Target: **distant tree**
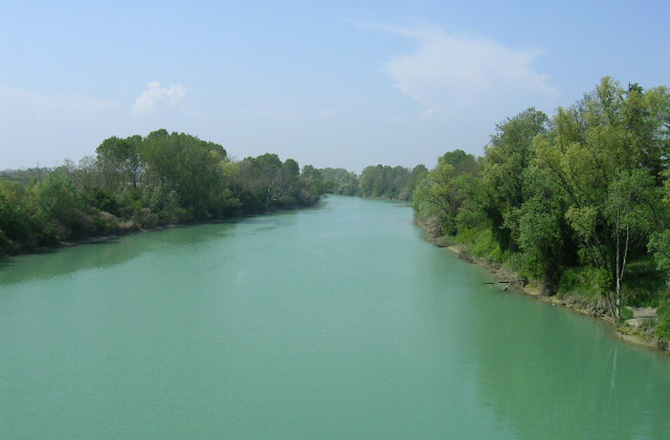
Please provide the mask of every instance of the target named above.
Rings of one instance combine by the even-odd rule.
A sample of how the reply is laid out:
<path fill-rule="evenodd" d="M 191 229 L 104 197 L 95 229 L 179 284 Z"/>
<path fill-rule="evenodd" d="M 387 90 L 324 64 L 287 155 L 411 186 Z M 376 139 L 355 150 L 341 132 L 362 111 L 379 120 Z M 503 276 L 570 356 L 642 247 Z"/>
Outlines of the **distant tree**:
<path fill-rule="evenodd" d="M 320 171 L 315 168 L 311 165 L 307 165 L 303 167 L 301 175 L 304 182 L 308 191 L 308 196 L 311 197 L 315 195 L 319 197 L 326 192 L 326 185 L 324 181 L 323 177 Z"/>
<path fill-rule="evenodd" d="M 358 177 L 355 172 L 340 168 L 323 168 L 318 170 L 320 173 L 323 179 L 325 187 L 325 192 L 334 194 L 352 196 L 359 195 L 359 188 Z"/>
<path fill-rule="evenodd" d="M 37 223 L 42 228 L 45 240 L 66 240 L 84 237 L 95 230 L 91 220 L 84 212 L 84 205 L 78 195 L 74 181 L 63 171 L 47 174 L 44 180 L 40 181 L 31 188 L 30 196 Z"/>
<path fill-rule="evenodd" d="M 10 253 L 15 253 L 19 251 L 24 247 L 33 243 L 35 231 L 35 227 L 29 211 L 26 191 L 20 183 L 9 181 L 4 179 L 0 179 L 0 255 Z"/>
<path fill-rule="evenodd" d="M 413 206 L 419 218 L 434 223 L 432 235 L 454 235 L 457 231 L 457 217 L 465 199 L 463 190 L 467 185 L 467 176 L 473 177 L 477 170 L 477 163 L 474 157 L 461 150 L 457 150 L 446 153 L 438 159 L 438 163 L 434 169 L 426 173 L 424 179 L 417 185 L 413 198 Z M 419 173 L 424 174 L 419 169 Z"/>
<path fill-rule="evenodd" d="M 141 151 L 143 140 L 141 136 L 136 135 L 123 139 L 114 136 L 105 140 L 97 147 L 96 151 L 98 163 L 102 173 L 105 189 L 112 192 L 119 191 L 126 186 L 129 185 L 136 189 L 145 171 L 145 163 L 142 157 Z"/>
<path fill-rule="evenodd" d="M 359 189 L 360 194 L 364 197 L 383 198 L 399 200 L 409 200 L 418 181 L 412 181 L 412 176 L 409 169 L 400 166 L 392 167 L 380 164 L 376 166 L 369 166 L 364 169 L 358 181 Z M 420 172 L 421 168 L 417 168 L 417 173 Z"/>

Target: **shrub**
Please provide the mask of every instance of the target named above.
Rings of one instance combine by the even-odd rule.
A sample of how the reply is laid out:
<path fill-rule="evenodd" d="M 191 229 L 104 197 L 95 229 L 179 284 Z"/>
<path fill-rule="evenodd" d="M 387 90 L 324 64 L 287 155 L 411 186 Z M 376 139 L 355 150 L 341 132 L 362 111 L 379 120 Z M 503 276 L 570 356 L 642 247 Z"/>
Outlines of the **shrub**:
<path fill-rule="evenodd" d="M 491 261 L 502 262 L 504 255 L 491 230 L 489 228 L 482 230 L 474 236 L 474 243 L 471 251 L 474 256 L 486 258 Z"/>
<path fill-rule="evenodd" d="M 601 287 L 603 282 L 602 277 L 602 271 L 592 266 L 584 266 L 565 269 L 559 282 L 559 292 L 563 295 L 580 295 L 590 297 L 598 296 L 601 292 Z"/>
<path fill-rule="evenodd" d="M 656 335 L 660 338 L 670 341 L 670 317 L 666 317 L 662 318 L 657 326 L 656 331 Z"/>
<path fill-rule="evenodd" d="M 656 336 L 670 342 L 670 302 L 666 302 L 661 306 L 657 310 L 659 317 L 659 322 L 656 328 Z"/>

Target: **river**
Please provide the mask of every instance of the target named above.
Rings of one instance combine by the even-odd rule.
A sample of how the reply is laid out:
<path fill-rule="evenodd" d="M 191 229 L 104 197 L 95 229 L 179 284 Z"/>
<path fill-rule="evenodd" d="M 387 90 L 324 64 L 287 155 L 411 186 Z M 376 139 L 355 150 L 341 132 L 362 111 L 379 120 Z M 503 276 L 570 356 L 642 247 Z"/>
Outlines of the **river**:
<path fill-rule="evenodd" d="M 3 261 L 0 265 L 0 439 L 451 439 L 662 439 L 670 435 L 670 361 L 666 356 L 618 341 L 603 323 L 485 283 L 491 279 L 487 273 L 424 241 L 407 205 L 342 197 L 329 197 L 321 207 L 229 222 L 160 230 Z"/>

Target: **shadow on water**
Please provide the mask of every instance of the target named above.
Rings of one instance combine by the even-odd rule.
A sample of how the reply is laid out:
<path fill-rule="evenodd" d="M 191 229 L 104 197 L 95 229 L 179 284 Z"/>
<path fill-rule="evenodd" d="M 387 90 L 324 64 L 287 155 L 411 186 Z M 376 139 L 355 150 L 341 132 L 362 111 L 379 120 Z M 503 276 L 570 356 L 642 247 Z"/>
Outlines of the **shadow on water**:
<path fill-rule="evenodd" d="M 178 252 L 197 248 L 209 241 L 216 240 L 229 234 L 241 221 L 236 220 L 158 229 L 109 239 L 92 241 L 62 248 L 45 249 L 32 254 L 4 258 L 0 263 L 0 286 L 47 279 L 52 277 L 68 275 L 83 270 L 105 268 L 125 263 L 145 253 L 161 247 L 166 247 Z"/>
<path fill-rule="evenodd" d="M 5 258 L 0 261 L 0 286 L 30 281 L 35 281 L 70 274 L 81 270 L 105 268 L 127 262 L 159 247 L 169 248 L 173 251 L 182 252 L 196 249 L 207 242 L 229 235 L 233 229 L 243 226 L 249 228 L 241 234 L 250 235 L 272 231 L 287 224 L 287 217 L 296 213 L 306 214 L 325 208 L 325 203 L 318 207 L 297 211 L 288 211 L 269 214 L 257 217 L 245 217 L 215 221 L 206 223 L 160 228 L 139 233 L 99 240 L 93 240 L 72 246 L 45 249 L 26 255 Z M 35 270 L 35 265 L 39 265 L 39 270 Z"/>

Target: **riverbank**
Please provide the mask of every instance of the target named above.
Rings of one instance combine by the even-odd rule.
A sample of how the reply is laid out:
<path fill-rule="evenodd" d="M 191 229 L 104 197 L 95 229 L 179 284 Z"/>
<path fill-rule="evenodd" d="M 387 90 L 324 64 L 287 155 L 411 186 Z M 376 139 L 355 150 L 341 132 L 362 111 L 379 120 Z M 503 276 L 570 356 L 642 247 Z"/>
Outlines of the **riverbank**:
<path fill-rule="evenodd" d="M 614 336 L 624 341 L 670 355 L 670 343 L 653 335 L 653 327 L 648 324 L 659 321 L 655 309 L 648 308 L 642 309 L 629 308 L 633 314 L 633 318 L 627 320 L 622 324 L 616 323 L 602 304 L 595 305 L 586 298 L 575 296 L 564 297 L 559 294 L 551 296 L 543 295 L 541 285 L 521 277 L 516 273 L 501 265 L 482 258 L 472 256 L 467 247 L 461 244 L 442 246 L 459 258 L 467 262 L 484 268 L 494 276 L 496 283 L 500 285 L 504 291 L 513 289 L 530 296 L 540 301 L 550 303 L 555 306 L 559 306 L 574 312 L 604 321 L 612 327 Z"/>
<path fill-rule="evenodd" d="M 149 226 L 139 224 L 132 221 L 121 221 L 106 234 L 101 234 L 87 235 L 79 238 L 68 240 L 61 240 L 46 244 L 24 244 L 14 249 L 10 252 L 0 253 L 0 263 L 9 258 L 55 251 L 59 249 L 76 246 L 90 244 L 97 244 L 112 241 L 120 237 L 135 234 L 168 229 L 218 223 L 235 222 L 241 221 L 245 219 L 288 211 L 295 210 L 315 208 L 322 204 L 323 199 L 319 199 L 316 203 L 309 205 L 244 214 L 236 215 L 224 218 L 215 218 L 203 220 L 193 220 L 178 222 L 161 223 Z"/>

